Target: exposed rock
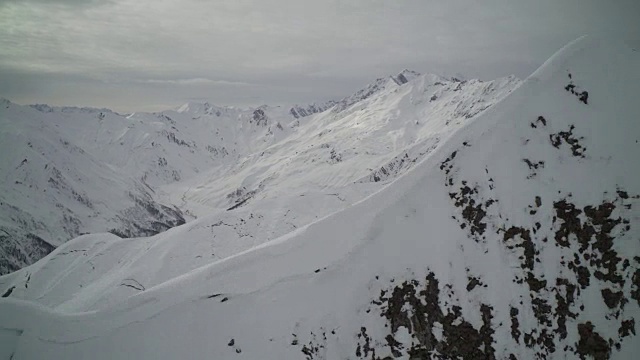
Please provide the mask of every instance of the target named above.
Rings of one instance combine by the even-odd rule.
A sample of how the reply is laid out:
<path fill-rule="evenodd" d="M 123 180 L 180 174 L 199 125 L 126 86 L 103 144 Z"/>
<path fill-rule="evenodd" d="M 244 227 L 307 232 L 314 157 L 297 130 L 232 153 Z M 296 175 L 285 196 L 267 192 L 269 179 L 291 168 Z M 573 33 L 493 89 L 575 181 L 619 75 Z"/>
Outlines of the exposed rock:
<path fill-rule="evenodd" d="M 581 359 L 585 359 L 589 356 L 595 360 L 604 360 L 609 359 L 611 353 L 611 349 L 608 343 L 594 330 L 594 325 L 590 322 L 578 324 L 579 342 L 576 344 L 577 348 L 577 353 Z"/>

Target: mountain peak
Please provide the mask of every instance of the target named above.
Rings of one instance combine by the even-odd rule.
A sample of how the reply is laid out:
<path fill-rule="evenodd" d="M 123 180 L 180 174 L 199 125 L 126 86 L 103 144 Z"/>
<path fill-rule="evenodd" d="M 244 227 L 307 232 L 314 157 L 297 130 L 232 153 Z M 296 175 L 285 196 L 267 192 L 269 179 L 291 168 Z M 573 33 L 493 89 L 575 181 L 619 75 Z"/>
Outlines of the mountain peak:
<path fill-rule="evenodd" d="M 225 107 L 222 107 L 211 104 L 207 101 L 203 102 L 197 102 L 191 101 L 182 105 L 175 110 L 179 113 L 189 113 L 193 115 L 215 115 L 220 116 Z"/>
<path fill-rule="evenodd" d="M 391 78 L 397 83 L 395 84 L 401 85 L 406 83 L 420 76 L 421 74 L 415 71 L 407 69 L 405 69 L 395 76 L 391 76 Z"/>

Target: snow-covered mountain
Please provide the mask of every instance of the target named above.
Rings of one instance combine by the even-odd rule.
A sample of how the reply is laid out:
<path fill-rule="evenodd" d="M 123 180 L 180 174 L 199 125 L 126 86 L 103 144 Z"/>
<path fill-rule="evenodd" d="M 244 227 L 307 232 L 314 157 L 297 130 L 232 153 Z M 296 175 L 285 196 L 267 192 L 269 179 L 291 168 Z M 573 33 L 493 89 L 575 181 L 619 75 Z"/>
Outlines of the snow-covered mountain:
<path fill-rule="evenodd" d="M 122 239 L 112 234 L 85 235 L 64 244 L 39 262 L 0 278 L 0 356 L 16 359 L 64 358 L 369 359 L 505 359 L 560 358 L 631 359 L 640 349 L 635 324 L 640 315 L 640 182 L 640 168 L 635 158 L 640 149 L 635 97 L 640 87 L 639 54 L 610 41 L 582 38 L 563 48 L 522 84 L 511 78 L 488 82 L 448 80 L 426 74 L 400 84 L 390 78 L 336 107 L 303 121 L 279 122 L 284 131 L 261 149 L 257 144 L 268 132 L 240 143 L 253 146 L 233 164 L 223 163 L 161 186 L 164 198 L 199 218 L 151 237 Z M 240 117 L 255 126 L 275 120 L 266 106 L 257 116 Z M 176 113 L 197 122 L 189 107 Z"/>
<path fill-rule="evenodd" d="M 3 179 L 0 194 L 0 226 L 2 241 L 0 248 L 0 271 L 4 273 L 15 270 L 40 258 L 57 246 L 80 234 L 109 231 L 124 237 L 149 236 L 185 222 L 185 214 L 173 204 L 163 201 L 158 186 L 178 181 L 203 171 L 235 162 L 240 152 L 264 147 L 278 137 L 272 131 L 278 128 L 278 123 L 256 122 L 252 113 L 229 110 L 219 116 L 225 119 L 212 126 L 210 116 L 202 121 L 198 112 L 120 115 L 107 110 L 68 108 L 53 108 L 45 105 L 21 106 L 4 101 L 0 109 L 2 158 L 0 169 Z"/>
<path fill-rule="evenodd" d="M 228 215 L 226 209 L 246 204 L 257 195 L 278 203 L 261 202 L 259 217 L 246 231 L 233 232 L 233 237 L 218 233 L 236 252 L 271 239 L 347 205 L 374 191 L 373 187 L 360 186 L 353 190 L 344 189 L 354 182 L 378 181 L 408 167 L 438 142 L 438 133 L 424 125 L 456 121 L 469 117 L 501 98 L 518 84 L 517 78 L 471 83 L 461 92 L 457 83 L 433 81 L 433 76 L 426 76 L 410 84 L 396 83 L 370 100 L 349 101 L 357 105 L 338 114 L 328 112 L 303 120 L 284 107 L 263 106 L 250 109 L 217 106 L 206 103 L 188 103 L 175 110 L 155 114 L 141 113 L 122 115 L 104 109 L 56 108 L 45 105 L 21 106 L 5 101 L 1 109 L 3 158 L 0 167 L 4 180 L 0 194 L 2 242 L 0 246 L 0 272 L 7 273 L 34 262 L 64 242 L 81 234 L 109 231 L 122 237 L 150 236 L 198 216 L 216 214 L 208 221 L 213 224 L 223 220 L 236 225 L 258 210 L 251 207 Z M 444 100 L 419 103 L 425 93 L 442 96 Z M 225 247 L 217 256 L 229 255 Z M 244 241 L 235 241 L 238 236 L 250 237 Z M 400 98 L 403 104 L 392 104 Z M 456 125 L 441 131 L 451 131 Z"/>
<path fill-rule="evenodd" d="M 412 70 L 405 69 L 396 75 L 378 79 L 373 83 L 360 90 L 354 94 L 339 101 L 330 100 L 322 103 L 315 103 L 303 106 L 295 105 L 290 109 L 290 114 L 296 118 L 300 118 L 323 112 L 337 105 L 335 112 L 339 112 L 350 106 L 371 96 L 381 90 L 385 89 L 388 81 L 392 81 L 397 85 L 402 85 L 422 75 L 421 74 Z"/>
<path fill-rule="evenodd" d="M 320 103 L 314 103 L 307 105 L 303 106 L 299 105 L 295 105 L 290 108 L 290 113 L 293 117 L 297 119 L 326 111 L 335 105 L 336 101 L 331 100 L 326 102 Z"/>

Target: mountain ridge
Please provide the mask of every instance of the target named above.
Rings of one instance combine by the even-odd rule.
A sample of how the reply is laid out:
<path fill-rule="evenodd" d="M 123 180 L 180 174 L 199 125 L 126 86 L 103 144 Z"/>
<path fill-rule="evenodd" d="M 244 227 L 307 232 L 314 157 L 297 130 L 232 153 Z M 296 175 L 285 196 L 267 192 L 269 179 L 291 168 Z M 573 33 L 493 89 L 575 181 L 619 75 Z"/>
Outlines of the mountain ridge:
<path fill-rule="evenodd" d="M 0 279 L 0 290 L 12 291 L 0 303 L 0 323 L 13 330 L 2 330 L 5 354 L 28 358 L 68 358 L 88 353 L 99 358 L 134 356 L 141 358 L 298 358 L 302 359 L 477 358 L 632 358 L 639 350 L 634 324 L 640 313 L 640 250 L 637 245 L 640 198 L 639 169 L 630 165 L 639 146 L 634 97 L 640 82 L 640 74 L 634 73 L 640 58 L 630 50 L 584 37 L 562 49 L 514 91 L 470 121 L 431 119 L 430 127 L 460 125 L 440 133 L 441 143 L 398 177 L 346 207 L 266 243 L 197 268 L 151 286 L 145 286 L 150 274 L 165 267 L 153 257 L 139 263 L 124 256 L 124 242 L 107 235 L 89 235 L 72 241 L 40 263 Z M 82 249 L 103 270 L 117 258 L 149 272 L 125 273 L 123 265 L 99 278 L 99 282 L 113 282 L 113 287 L 101 287 L 91 278 L 89 291 L 78 289 L 91 264 L 68 260 L 64 252 Z M 395 99 L 391 91 L 367 100 L 371 112 L 402 99 L 429 105 L 430 87 L 415 86 Z M 138 248 L 159 249 L 174 233 L 196 234 L 195 224 L 187 224 L 151 238 L 138 239 Z M 41 288 L 42 284 L 51 284 L 51 272 L 38 271 L 45 266 L 69 272 L 55 281 L 66 286 Z M 62 296 L 71 290 L 67 304 L 42 303 L 48 295 Z M 372 126 L 372 118 L 354 117 L 354 121 Z M 131 295 L 109 302 L 102 301 L 126 292 Z M 167 335 L 168 329 L 177 329 L 181 336 Z M 581 100 L 587 90 L 588 101 Z"/>
<path fill-rule="evenodd" d="M 18 105 L 7 102 L 0 115 L 5 123 L 6 146 L 11 148 L 2 167 L 6 175 L 5 194 L 15 194 L 3 200 L 4 230 L 10 234 L 2 254 L 2 272 L 13 271 L 36 260 L 52 250 L 41 241 L 56 245 L 84 233 L 109 231 L 124 237 L 148 236 L 199 216 L 243 206 L 264 194 L 281 173 L 291 176 L 306 168 L 315 160 L 338 168 L 322 166 L 321 181 L 305 178 L 321 187 L 332 186 L 336 201 L 344 203 L 340 188 L 368 176 L 372 184 L 384 179 L 391 180 L 437 144 L 436 139 L 425 145 L 412 144 L 430 132 L 381 141 L 370 139 L 365 146 L 370 158 L 359 165 L 354 158 L 360 152 L 352 137 L 383 139 L 388 137 L 384 127 L 398 135 L 407 131 L 401 122 L 378 119 L 365 127 L 353 127 L 360 115 L 349 111 L 336 115 L 330 112 L 315 113 L 301 122 L 286 107 L 264 106 L 253 108 L 220 107 L 206 103 L 188 103 L 176 109 L 155 113 L 135 113 L 123 115 L 104 109 Z M 518 81 L 468 83 L 468 91 L 459 91 L 460 85 L 443 80 L 438 89 L 432 88 L 433 76 L 428 75 L 401 86 L 394 84 L 393 88 L 354 102 L 364 109 L 371 106 L 390 113 L 382 104 L 374 105 L 370 100 L 392 95 L 394 91 L 415 92 L 415 97 L 422 97 L 421 92 L 427 92 L 450 98 L 446 103 L 434 101 L 428 104 L 419 101 L 407 106 L 431 109 L 423 115 L 426 119 L 436 116 L 452 120 L 474 116 L 516 85 Z M 269 236 L 282 235 L 285 230 L 276 228 L 281 215 L 271 215 Z M 339 181 L 332 173 L 347 163 L 354 165 Z M 383 175 L 367 175 L 362 166 L 367 166 Z M 311 136 L 315 132 L 326 140 L 319 143 Z M 305 223 L 300 219 L 290 223 L 292 228 Z M 43 203 L 34 188 L 47 196 Z M 299 180 L 296 191 L 302 191 L 305 185 Z M 283 160 L 264 162 L 265 156 Z M 263 153 L 270 147 L 277 155 Z M 312 213 L 308 212 L 304 221 L 309 221 Z M 422 128 L 417 120 L 413 128 Z M 352 196 L 361 196 L 358 189 Z M 406 71 L 407 76 L 417 73 Z M 98 196 L 102 187 L 104 195 Z"/>

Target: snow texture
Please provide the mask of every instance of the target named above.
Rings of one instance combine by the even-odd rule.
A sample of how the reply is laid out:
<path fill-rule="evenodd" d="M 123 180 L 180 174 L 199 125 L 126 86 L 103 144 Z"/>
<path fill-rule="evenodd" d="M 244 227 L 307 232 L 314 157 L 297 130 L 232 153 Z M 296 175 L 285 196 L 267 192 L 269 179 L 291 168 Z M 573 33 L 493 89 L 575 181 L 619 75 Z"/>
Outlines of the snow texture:
<path fill-rule="evenodd" d="M 202 223 L 190 225 L 200 229 L 197 245 L 187 253 L 200 256 L 193 266 L 205 264 L 277 237 L 348 205 L 377 190 L 381 186 L 352 186 L 356 180 L 369 179 L 373 182 L 392 179 L 437 145 L 441 133 L 451 132 L 466 119 L 497 101 L 519 84 L 517 79 L 471 83 L 458 92 L 459 83 L 449 82 L 435 84 L 429 76 L 403 86 L 394 84 L 388 91 L 358 104 L 361 110 L 350 109 L 338 115 L 328 112 L 300 120 L 284 108 L 267 106 L 251 109 L 215 106 L 208 103 L 188 103 L 173 111 L 151 114 L 140 113 L 121 115 L 103 109 L 55 108 L 45 105 L 19 106 L 6 101 L 0 108 L 3 157 L 0 167 L 4 180 L 0 197 L 0 274 L 11 272 L 34 262 L 68 240 L 86 233 L 108 232 L 127 238 L 150 236 L 198 217 L 208 217 Z M 432 93 L 441 95 L 442 101 L 421 104 L 412 100 Z M 311 105 L 308 109 L 326 109 L 326 105 Z M 393 164 L 394 157 L 402 157 L 403 164 Z M 443 121 L 454 123 L 445 127 Z"/>
<path fill-rule="evenodd" d="M 521 84 L 512 77 L 491 82 L 447 80 L 428 74 L 404 81 L 384 79 L 293 127 L 269 107 L 248 111 L 192 105 L 164 115 L 195 126 L 220 114 L 237 120 L 225 130 L 246 128 L 235 134 L 237 163 L 212 163 L 172 183 L 151 172 L 146 179 L 167 194 L 165 200 L 182 200 L 178 208 L 199 218 L 154 236 L 124 239 L 112 234 L 88 234 L 65 243 L 34 264 L 0 278 L 0 356 L 15 359 L 135 358 L 140 359 L 426 359 L 633 358 L 640 349 L 634 324 L 640 317 L 640 192 L 638 155 L 640 135 L 635 98 L 640 89 L 639 54 L 611 41 L 582 37 L 562 49 Z M 200 148 L 209 134 L 194 130 L 191 137 L 175 137 Z M 148 170 L 133 154 L 129 175 Z M 278 121 L 284 133 L 263 131 Z M 175 161 L 185 171 L 187 160 Z M 128 161 L 113 154 L 113 160 Z"/>

